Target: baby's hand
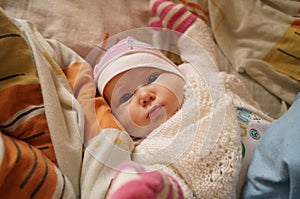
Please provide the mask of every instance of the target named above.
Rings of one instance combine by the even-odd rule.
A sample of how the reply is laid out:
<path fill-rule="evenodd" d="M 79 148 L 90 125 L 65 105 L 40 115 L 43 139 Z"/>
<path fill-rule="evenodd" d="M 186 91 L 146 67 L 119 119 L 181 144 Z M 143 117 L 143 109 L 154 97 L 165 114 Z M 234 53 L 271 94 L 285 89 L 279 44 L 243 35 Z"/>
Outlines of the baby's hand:
<path fill-rule="evenodd" d="M 183 33 L 193 24 L 197 17 L 187 10 L 185 6 L 181 4 L 175 3 L 165 0 L 150 0 L 150 8 L 153 14 L 158 17 L 158 20 L 153 20 L 150 22 L 150 26 L 154 28 L 164 28 L 171 29 L 178 32 Z"/>

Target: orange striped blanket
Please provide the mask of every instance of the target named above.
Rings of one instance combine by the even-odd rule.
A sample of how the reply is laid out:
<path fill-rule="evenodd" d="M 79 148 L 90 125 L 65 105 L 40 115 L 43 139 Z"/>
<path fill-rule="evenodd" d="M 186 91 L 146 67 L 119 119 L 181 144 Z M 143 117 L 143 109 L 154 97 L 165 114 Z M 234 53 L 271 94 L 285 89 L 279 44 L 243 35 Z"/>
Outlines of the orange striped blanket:
<path fill-rule="evenodd" d="M 94 160 L 94 156 L 85 148 L 89 148 L 87 141 L 98 136 L 101 130 L 110 134 L 110 138 L 121 141 L 128 138 L 120 132 L 119 128 L 103 98 L 95 97 L 96 91 L 90 66 L 73 51 L 57 41 L 44 39 L 30 22 L 9 18 L 0 8 L 0 97 L 0 106 L 1 110 L 0 121 L 0 192 L 1 198 L 79 198 L 89 194 L 89 184 L 94 184 L 98 181 L 105 181 L 100 187 L 100 193 L 104 195 L 109 183 L 110 176 L 114 176 L 114 171 L 109 168 L 105 169 L 105 164 Z M 90 170 L 93 166 L 102 171 L 95 174 Z M 110 155 L 110 148 L 105 152 Z"/>

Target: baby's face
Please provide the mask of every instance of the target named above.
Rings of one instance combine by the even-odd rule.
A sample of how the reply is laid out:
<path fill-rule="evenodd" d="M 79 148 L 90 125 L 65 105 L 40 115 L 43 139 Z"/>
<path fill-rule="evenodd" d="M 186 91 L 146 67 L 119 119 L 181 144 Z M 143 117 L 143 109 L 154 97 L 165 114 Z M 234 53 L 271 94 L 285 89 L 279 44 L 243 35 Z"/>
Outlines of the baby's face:
<path fill-rule="evenodd" d="M 131 136 L 143 138 L 147 136 L 149 133 L 176 113 L 182 105 L 184 98 L 184 87 L 185 83 L 183 79 L 177 75 L 169 72 L 149 67 L 142 67 L 129 70 L 118 75 L 109 81 L 104 90 L 104 96 L 111 106 L 112 111 L 115 116 Z"/>

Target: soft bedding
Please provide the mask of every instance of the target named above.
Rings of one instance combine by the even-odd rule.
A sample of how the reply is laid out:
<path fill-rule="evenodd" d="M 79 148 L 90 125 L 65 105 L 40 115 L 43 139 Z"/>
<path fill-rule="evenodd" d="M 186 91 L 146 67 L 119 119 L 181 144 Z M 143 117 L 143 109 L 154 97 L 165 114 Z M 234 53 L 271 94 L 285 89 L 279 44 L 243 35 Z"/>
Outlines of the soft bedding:
<path fill-rule="evenodd" d="M 84 151 L 83 143 L 95 136 L 103 129 L 110 128 L 119 129 L 107 107 L 103 99 L 95 97 L 95 87 L 90 66 L 73 51 L 61 43 L 54 40 L 45 40 L 31 23 L 21 20 L 10 20 L 1 9 L 1 50 L 1 68 L 1 107 L 2 113 L 0 123 L 1 131 L 1 157 L 1 170 L 0 190 L 2 198 L 75 198 L 84 197 L 88 191 L 82 191 L 85 187 L 80 185 L 80 179 L 86 179 L 85 172 L 81 172 L 83 165 L 93 159 L 91 155 L 83 156 Z M 120 139 L 123 137 L 113 131 L 110 135 L 111 139 Z M 106 170 L 100 164 L 98 169 Z M 114 173 L 107 172 L 110 176 Z M 105 188 L 105 184 L 100 187 Z"/>
<path fill-rule="evenodd" d="M 58 1 L 44 2 L 35 0 L 29 1 L 0 0 L 1 9 L 0 42 L 1 49 L 0 56 L 1 63 L 0 74 L 1 109 L 3 112 L 0 123 L 1 136 L 0 143 L 0 157 L 1 167 L 0 192 L 8 195 L 0 195 L 6 197 L 25 197 L 104 198 L 115 172 L 115 168 L 123 162 L 130 161 L 134 143 L 114 118 L 104 99 L 96 95 L 96 91 L 92 76 L 92 69 L 85 60 L 98 43 L 119 32 L 148 25 L 150 17 L 148 1 L 144 0 L 120 1 Z M 206 1 L 180 1 L 198 17 L 207 24 L 216 42 L 217 52 L 216 57 L 219 62 L 219 70 L 234 75 L 243 81 L 261 110 L 273 118 L 277 118 L 285 112 L 300 89 L 299 78 L 299 15 L 300 5 L 299 1 L 220 1 L 216 0 Z M 230 93 L 234 96 L 241 91 L 235 87 L 228 87 Z M 196 29 L 192 31 L 195 37 L 201 37 L 200 31 Z M 22 20 L 12 20 L 8 17 L 13 17 L 29 20 L 32 24 Z M 239 82 L 229 78 L 227 86 Z M 36 144 L 42 139 L 42 144 Z"/>
<path fill-rule="evenodd" d="M 300 23 L 299 18 L 299 1 L 281 1 L 276 0 L 272 1 L 228 1 L 224 2 L 220 1 L 208 1 L 211 23 L 211 27 L 218 45 L 226 57 L 230 62 L 235 71 L 247 75 L 252 79 L 264 87 L 268 91 L 277 97 L 288 105 L 292 103 L 300 89 L 299 78 L 299 55 L 300 51 L 299 44 L 299 27 Z M 262 110 L 267 105 L 263 103 Z"/>
<path fill-rule="evenodd" d="M 55 197 L 61 196 L 68 197 L 74 197 L 80 193 L 71 187 L 80 187 L 77 179 L 82 159 L 81 155 L 82 151 L 80 139 L 82 132 L 83 124 L 82 117 L 77 117 L 76 112 L 81 111 L 80 106 L 75 105 L 73 110 L 67 108 L 71 98 L 61 98 L 67 96 L 70 91 L 69 87 L 63 87 L 68 84 L 60 67 L 68 66 L 77 63 L 82 63 L 81 58 L 74 56 L 71 60 L 61 56 L 59 60 L 52 59 L 62 51 L 67 55 L 76 55 L 54 41 L 52 48 L 32 26 L 24 21 L 11 21 L 1 9 L 1 16 L 1 92 L 1 106 L 2 114 L 0 123 L 1 127 L 1 197 L 5 198 L 18 197 L 40 197 L 44 194 Z M 54 142 L 55 139 L 64 140 L 65 144 Z M 72 156 L 67 162 L 63 162 L 68 154 Z M 59 187 L 67 187 L 65 192 Z M 72 171 L 68 168 L 72 165 Z"/>
<path fill-rule="evenodd" d="M 228 2 L 201 0 L 176 0 L 182 3 L 197 16 L 209 24 L 216 40 L 220 51 L 221 70 L 237 75 L 245 84 L 255 100 L 260 104 L 262 109 L 276 119 L 286 111 L 299 89 L 299 81 L 276 69 L 277 60 L 267 60 L 271 57 L 277 57 L 285 63 L 290 63 L 288 67 L 280 68 L 290 68 L 299 65 L 299 50 L 297 46 L 299 39 L 297 32 L 299 25 L 299 1 L 280 1 L 282 0 L 241 2 L 232 1 Z M 118 0 L 106 1 L 100 1 L 92 0 L 87 2 L 76 0 L 71 2 L 66 0 L 46 2 L 35 0 L 23 0 L 19 1 L 1 0 L 0 5 L 9 16 L 28 20 L 34 23 L 45 38 L 57 39 L 75 51 L 84 58 L 91 52 L 94 47 L 105 39 L 123 31 L 148 26 L 150 18 L 148 4 L 148 0 L 140 0 L 122 1 Z M 278 45 L 283 46 L 285 53 L 276 49 Z M 282 56 L 272 56 L 274 52 L 280 53 Z M 292 48 L 291 51 L 285 48 Z"/>
<path fill-rule="evenodd" d="M 239 175 L 242 165 L 241 155 L 240 132 L 237 124 L 236 107 L 242 107 L 258 114 L 260 118 L 270 119 L 256 108 L 257 104 L 248 95 L 247 91 L 241 82 L 235 76 L 217 71 L 218 61 L 217 62 L 211 35 L 207 32 L 206 25 L 201 21 L 197 21 L 187 30 L 186 34 L 180 36 L 178 43 L 179 50 L 184 61 L 179 67 L 185 75 L 187 81 L 185 99 L 184 103 L 179 111 L 165 123 L 156 129 L 145 139 L 140 142 L 135 148 L 132 155 L 133 161 L 146 165 L 148 170 L 162 170 L 174 177 L 179 183 L 183 190 L 184 198 L 234 198 L 236 194 L 236 188 L 238 184 L 243 184 L 244 178 L 239 183 Z M 202 33 L 200 37 L 195 36 L 200 28 Z M 192 55 L 198 54 L 196 58 Z"/>

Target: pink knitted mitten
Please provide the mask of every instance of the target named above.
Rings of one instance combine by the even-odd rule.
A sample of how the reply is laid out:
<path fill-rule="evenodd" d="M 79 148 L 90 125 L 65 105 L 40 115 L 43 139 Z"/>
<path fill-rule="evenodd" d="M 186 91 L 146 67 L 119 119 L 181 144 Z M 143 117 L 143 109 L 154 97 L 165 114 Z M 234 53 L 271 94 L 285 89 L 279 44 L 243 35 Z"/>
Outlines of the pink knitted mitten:
<path fill-rule="evenodd" d="M 181 4 L 175 3 L 165 0 L 150 0 L 150 7 L 153 14 L 159 17 L 159 19 L 155 21 L 150 21 L 150 26 L 154 28 L 164 28 L 171 29 L 178 32 L 183 33 L 187 30 L 188 27 L 193 24 L 197 17 L 187 10 L 185 6 Z"/>
<path fill-rule="evenodd" d="M 116 174 L 108 195 L 108 199 L 130 199 L 134 198 L 143 199 L 165 199 L 169 198 L 176 199 L 183 199 L 183 194 L 181 189 L 177 181 L 170 176 L 161 172 L 157 171 L 153 171 L 149 172 L 145 171 L 143 167 L 135 163 L 131 162 L 130 163 L 126 163 L 120 166 Z"/>

